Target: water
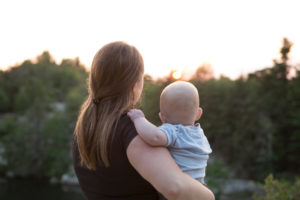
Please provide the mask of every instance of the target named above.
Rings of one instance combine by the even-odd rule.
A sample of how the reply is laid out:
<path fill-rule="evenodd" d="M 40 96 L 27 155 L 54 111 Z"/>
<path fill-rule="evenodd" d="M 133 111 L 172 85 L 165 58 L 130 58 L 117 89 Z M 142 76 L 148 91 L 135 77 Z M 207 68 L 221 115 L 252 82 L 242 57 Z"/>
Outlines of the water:
<path fill-rule="evenodd" d="M 0 178 L 0 200 L 42 200 L 85 200 L 85 199 L 79 186 L 72 186 L 56 184 L 51 184 L 44 180 L 17 179 L 4 179 Z M 252 192 L 242 191 L 237 191 L 229 195 L 222 194 L 218 194 L 216 197 L 217 200 L 250 200 L 252 196 Z"/>
<path fill-rule="evenodd" d="M 51 184 L 44 180 L 39 180 L 17 179 L 0 179 L 0 199 L 3 200 L 41 200 L 39 199 L 48 200 L 83 200 L 85 199 L 79 187 L 77 186 L 70 186 L 55 184 Z"/>

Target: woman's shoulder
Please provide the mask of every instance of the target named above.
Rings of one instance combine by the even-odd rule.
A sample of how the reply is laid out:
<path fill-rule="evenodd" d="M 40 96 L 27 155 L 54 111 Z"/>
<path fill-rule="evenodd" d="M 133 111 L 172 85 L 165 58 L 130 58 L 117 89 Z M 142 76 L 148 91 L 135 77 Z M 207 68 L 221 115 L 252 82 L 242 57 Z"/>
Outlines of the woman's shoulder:
<path fill-rule="evenodd" d="M 118 121 L 118 125 L 116 126 L 120 127 L 120 125 L 123 130 L 125 128 L 130 129 L 134 128 L 134 125 L 130 118 L 129 118 L 127 114 L 128 112 L 128 110 L 127 110 L 123 112 L 120 117 Z"/>
<path fill-rule="evenodd" d="M 127 116 L 127 112 L 123 112 L 118 122 L 114 138 L 117 139 L 121 140 L 125 148 L 126 149 L 134 137 L 138 135 L 138 134 L 133 123 L 129 117 Z"/>

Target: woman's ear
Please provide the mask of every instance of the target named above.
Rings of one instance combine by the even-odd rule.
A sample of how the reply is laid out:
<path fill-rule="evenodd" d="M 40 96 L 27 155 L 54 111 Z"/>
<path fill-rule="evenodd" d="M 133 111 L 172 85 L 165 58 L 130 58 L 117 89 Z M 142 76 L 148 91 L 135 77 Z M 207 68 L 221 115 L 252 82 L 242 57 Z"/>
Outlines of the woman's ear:
<path fill-rule="evenodd" d="M 159 116 L 161 121 L 163 122 L 161 123 L 167 123 L 166 117 L 160 112 L 159 111 Z"/>
<path fill-rule="evenodd" d="M 201 117 L 203 113 L 203 111 L 201 107 L 199 107 L 197 113 L 195 121 L 199 120 Z"/>

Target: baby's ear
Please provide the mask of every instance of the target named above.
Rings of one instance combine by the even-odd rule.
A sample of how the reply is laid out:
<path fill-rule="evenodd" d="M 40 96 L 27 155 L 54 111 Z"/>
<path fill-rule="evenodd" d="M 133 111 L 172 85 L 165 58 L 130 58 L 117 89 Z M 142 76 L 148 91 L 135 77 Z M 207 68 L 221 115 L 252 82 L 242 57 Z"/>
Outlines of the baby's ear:
<path fill-rule="evenodd" d="M 201 107 L 199 107 L 197 113 L 195 121 L 199 120 L 201 117 L 203 113 L 203 111 Z"/>
<path fill-rule="evenodd" d="M 166 117 L 160 112 L 159 111 L 159 116 L 161 121 L 163 122 L 161 123 L 167 123 Z"/>

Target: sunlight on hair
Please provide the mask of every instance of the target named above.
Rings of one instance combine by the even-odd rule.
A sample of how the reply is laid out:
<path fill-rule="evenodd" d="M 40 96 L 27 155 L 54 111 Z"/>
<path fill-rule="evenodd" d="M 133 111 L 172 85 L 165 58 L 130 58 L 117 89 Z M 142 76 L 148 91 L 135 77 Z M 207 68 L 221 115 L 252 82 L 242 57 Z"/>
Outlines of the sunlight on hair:
<path fill-rule="evenodd" d="M 181 79 L 182 75 L 181 72 L 177 71 L 173 71 L 172 74 L 172 78 L 176 80 L 177 80 Z"/>

